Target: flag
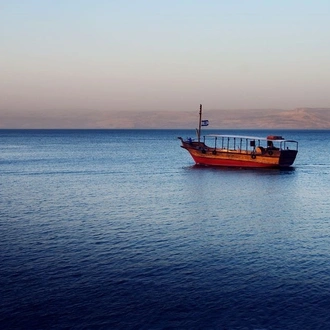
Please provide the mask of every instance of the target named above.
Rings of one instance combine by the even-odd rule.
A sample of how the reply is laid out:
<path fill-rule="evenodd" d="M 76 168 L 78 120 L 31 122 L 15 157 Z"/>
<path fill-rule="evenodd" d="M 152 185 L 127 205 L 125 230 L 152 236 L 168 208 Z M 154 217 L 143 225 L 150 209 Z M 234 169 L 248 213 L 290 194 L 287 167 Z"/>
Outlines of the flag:
<path fill-rule="evenodd" d="M 202 126 L 208 126 L 209 124 L 209 120 L 202 120 L 201 125 Z"/>

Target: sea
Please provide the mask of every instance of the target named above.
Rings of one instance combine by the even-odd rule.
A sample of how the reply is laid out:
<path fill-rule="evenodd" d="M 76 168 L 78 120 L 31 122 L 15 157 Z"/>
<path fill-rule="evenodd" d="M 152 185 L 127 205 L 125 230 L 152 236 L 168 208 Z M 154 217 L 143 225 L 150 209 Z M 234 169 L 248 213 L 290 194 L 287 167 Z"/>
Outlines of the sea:
<path fill-rule="evenodd" d="M 293 167 L 283 170 L 197 167 L 187 151 L 181 148 L 178 136 L 187 137 L 196 135 L 193 130 L 0 130 L 0 329 L 221 329 L 225 330 L 330 329 L 330 130 L 212 130 L 213 133 L 266 136 L 270 133 L 299 141 L 299 151 Z"/>

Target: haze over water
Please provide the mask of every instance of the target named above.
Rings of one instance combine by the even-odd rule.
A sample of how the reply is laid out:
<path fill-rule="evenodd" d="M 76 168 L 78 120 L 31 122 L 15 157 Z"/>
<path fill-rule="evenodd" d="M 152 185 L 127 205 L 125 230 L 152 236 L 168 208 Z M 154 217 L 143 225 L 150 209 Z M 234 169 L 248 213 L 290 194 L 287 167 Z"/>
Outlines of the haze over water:
<path fill-rule="evenodd" d="M 300 149 L 294 167 L 290 170 L 267 170 L 221 169 L 196 167 L 187 152 L 181 148 L 177 136 L 193 136 L 195 131 L 165 130 L 0 130 L 0 231 L 2 235 L 0 242 L 0 325 L 2 329 L 55 329 L 59 328 L 142 329 L 328 329 L 330 324 L 329 198 L 330 168 L 327 150 L 330 146 L 330 131 L 224 131 L 229 134 L 265 136 L 270 133 L 298 140 Z"/>

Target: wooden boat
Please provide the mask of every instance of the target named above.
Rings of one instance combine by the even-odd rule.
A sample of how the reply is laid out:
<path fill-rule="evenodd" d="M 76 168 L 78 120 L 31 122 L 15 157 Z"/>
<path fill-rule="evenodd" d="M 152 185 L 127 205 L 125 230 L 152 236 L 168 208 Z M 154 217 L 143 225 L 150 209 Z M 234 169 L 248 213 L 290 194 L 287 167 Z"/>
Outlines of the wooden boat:
<path fill-rule="evenodd" d="M 294 163 L 298 150 L 298 142 L 294 140 L 285 140 L 282 136 L 270 135 L 265 138 L 249 136 L 224 135 L 212 134 L 203 136 L 203 142 L 201 139 L 201 128 L 208 125 L 208 120 L 202 120 L 202 105 L 200 105 L 199 120 L 199 127 L 197 130 L 197 141 L 191 138 L 185 140 L 181 137 L 178 137 L 182 143 L 181 147 L 185 149 L 189 152 L 196 164 L 200 165 L 213 166 L 239 167 L 250 168 L 276 168 L 289 167 Z"/>

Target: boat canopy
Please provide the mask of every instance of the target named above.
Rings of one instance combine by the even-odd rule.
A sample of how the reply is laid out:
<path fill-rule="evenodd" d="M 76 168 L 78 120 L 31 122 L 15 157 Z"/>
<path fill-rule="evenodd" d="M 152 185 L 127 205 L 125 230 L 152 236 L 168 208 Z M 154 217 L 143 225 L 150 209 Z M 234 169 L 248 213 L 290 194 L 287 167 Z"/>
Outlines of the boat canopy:
<path fill-rule="evenodd" d="M 222 138 L 234 138 L 238 139 L 257 140 L 270 141 L 289 142 L 297 142 L 294 140 L 287 140 L 280 136 L 269 136 L 265 138 L 261 137 L 246 136 L 232 135 L 224 135 L 212 134 L 208 134 L 210 135 L 205 135 L 205 137 Z"/>

